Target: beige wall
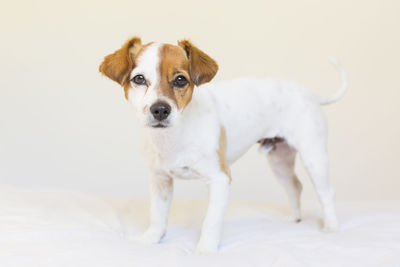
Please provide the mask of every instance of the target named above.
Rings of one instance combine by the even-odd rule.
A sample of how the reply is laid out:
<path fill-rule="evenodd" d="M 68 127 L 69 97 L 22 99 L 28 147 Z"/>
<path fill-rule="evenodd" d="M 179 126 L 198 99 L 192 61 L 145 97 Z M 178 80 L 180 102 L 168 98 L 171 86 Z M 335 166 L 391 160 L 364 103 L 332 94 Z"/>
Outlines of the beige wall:
<path fill-rule="evenodd" d="M 329 142 L 332 180 L 340 200 L 400 199 L 399 151 L 400 147 L 399 101 L 400 95 L 399 63 L 400 59 L 400 1 L 367 1 L 363 0 L 309 1 L 175 1 L 80 1 L 76 0 L 62 1 L 6 1 L 0 3 L 0 182 L 30 186 L 46 186 L 108 194 L 143 197 L 147 196 L 147 181 L 144 162 L 139 150 L 138 127 L 131 110 L 123 98 L 122 88 L 99 75 L 97 68 L 104 55 L 115 50 L 130 36 L 139 35 L 146 41 L 173 42 L 186 36 L 220 62 L 220 71 L 216 79 L 220 80 L 243 76 L 279 77 L 297 80 L 321 95 L 331 94 L 340 84 L 339 76 L 328 63 L 328 57 L 336 56 L 349 72 L 350 90 L 341 102 L 324 108 L 330 123 Z M 272 176 L 265 159 L 253 149 L 233 166 L 232 199 L 285 201 L 285 194 Z M 205 187 L 198 182 L 177 182 L 176 196 L 182 198 L 201 198 L 206 196 Z M 315 199 L 312 187 L 299 163 L 298 171 L 305 186 L 304 199 Z"/>

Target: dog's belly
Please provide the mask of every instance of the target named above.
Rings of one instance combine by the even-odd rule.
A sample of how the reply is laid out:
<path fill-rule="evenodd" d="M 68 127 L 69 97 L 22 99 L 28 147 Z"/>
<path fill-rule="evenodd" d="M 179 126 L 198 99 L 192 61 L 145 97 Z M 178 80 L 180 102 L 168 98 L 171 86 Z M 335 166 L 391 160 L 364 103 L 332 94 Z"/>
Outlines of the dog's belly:
<path fill-rule="evenodd" d="M 231 164 L 237 160 L 243 155 L 255 144 L 260 140 L 267 139 L 271 139 L 277 137 L 278 135 L 276 131 L 270 131 L 269 133 L 265 131 L 254 131 L 248 135 L 244 139 L 243 135 L 239 134 L 235 136 L 228 136 L 227 145 L 227 150 L 226 154 L 228 163 Z M 240 142 L 236 141 L 240 139 Z"/>

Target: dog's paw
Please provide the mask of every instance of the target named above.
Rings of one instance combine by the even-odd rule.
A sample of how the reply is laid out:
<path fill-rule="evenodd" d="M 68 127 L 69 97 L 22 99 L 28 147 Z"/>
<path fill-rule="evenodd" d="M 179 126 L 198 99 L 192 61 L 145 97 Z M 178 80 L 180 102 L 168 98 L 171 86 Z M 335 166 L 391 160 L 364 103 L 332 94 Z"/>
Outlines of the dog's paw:
<path fill-rule="evenodd" d="M 163 236 L 164 236 L 164 232 L 152 230 L 153 229 L 148 229 L 142 234 L 133 238 L 134 241 L 139 242 L 145 244 L 155 244 L 159 243 Z"/>
<path fill-rule="evenodd" d="M 197 246 L 195 253 L 200 255 L 210 254 L 214 254 L 218 252 L 218 242 L 212 242 L 200 241 Z"/>
<path fill-rule="evenodd" d="M 298 223 L 302 221 L 301 217 L 290 215 L 288 215 L 284 217 L 284 220 L 288 222 L 291 222 Z"/>
<path fill-rule="evenodd" d="M 322 230 L 323 232 L 328 233 L 334 233 L 338 231 L 339 230 L 339 226 L 338 222 L 334 221 L 327 221 L 329 222 L 325 222 L 323 227 Z"/>

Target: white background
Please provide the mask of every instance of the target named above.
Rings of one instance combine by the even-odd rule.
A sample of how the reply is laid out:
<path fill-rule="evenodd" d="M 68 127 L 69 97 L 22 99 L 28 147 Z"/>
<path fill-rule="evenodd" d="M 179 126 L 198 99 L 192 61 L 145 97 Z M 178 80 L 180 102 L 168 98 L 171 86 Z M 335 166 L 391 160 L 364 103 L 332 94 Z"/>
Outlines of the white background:
<path fill-rule="evenodd" d="M 400 199 L 399 151 L 400 147 L 399 101 L 400 95 L 399 65 L 400 59 L 400 5 L 398 1 L 337 0 L 333 1 L 227 1 L 133 1 L 93 1 L 7 0 L 0 3 L 0 182 L 29 187 L 53 187 L 74 191 L 92 192 L 96 194 L 145 198 L 148 193 L 145 163 L 140 151 L 139 126 L 118 85 L 100 75 L 97 69 L 103 57 L 117 49 L 131 36 L 140 35 L 144 42 L 153 41 L 176 43 L 177 39 L 188 38 L 219 62 L 220 70 L 216 80 L 247 76 L 288 78 L 302 83 L 321 95 L 332 94 L 340 85 L 340 77 L 328 63 L 328 57 L 335 56 L 342 62 L 349 74 L 350 89 L 341 102 L 324 108 L 329 122 L 329 150 L 331 162 L 331 178 L 339 200 L 387 200 Z M 286 200 L 285 193 L 273 177 L 265 159 L 253 148 L 232 167 L 233 178 L 231 199 L 280 202 Z M 176 181 L 175 198 L 206 198 L 205 186 L 195 181 Z M 315 194 L 302 166 L 298 163 L 297 170 L 305 188 L 303 199 L 314 200 Z"/>

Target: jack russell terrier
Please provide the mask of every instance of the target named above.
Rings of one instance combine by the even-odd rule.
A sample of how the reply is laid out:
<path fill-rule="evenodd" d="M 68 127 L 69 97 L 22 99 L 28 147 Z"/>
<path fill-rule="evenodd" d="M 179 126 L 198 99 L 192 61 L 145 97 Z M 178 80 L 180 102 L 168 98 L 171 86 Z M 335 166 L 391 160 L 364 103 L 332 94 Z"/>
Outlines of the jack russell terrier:
<path fill-rule="evenodd" d="M 214 60 L 187 40 L 179 41 L 177 45 L 154 43 L 142 44 L 141 39 L 136 36 L 125 43 L 120 49 L 105 57 L 99 68 L 100 72 L 123 87 L 126 99 L 131 103 L 144 129 L 144 147 L 150 171 L 150 226 L 139 239 L 147 243 L 158 243 L 165 234 L 172 195 L 174 178 L 203 180 L 209 187 L 209 205 L 202 227 L 201 235 L 196 252 L 201 253 L 217 252 L 218 248 L 224 213 L 227 205 L 231 175 L 229 166 L 247 151 L 252 145 L 259 143 L 261 152 L 266 155 L 273 171 L 287 192 L 293 217 L 296 222 L 301 221 L 300 208 L 300 196 L 303 187 L 294 172 L 295 158 L 298 151 L 311 178 L 323 209 L 323 230 L 330 232 L 339 229 L 335 209 L 334 191 L 329 183 L 328 174 L 327 127 L 320 105 L 328 104 L 337 101 L 347 91 L 347 81 L 345 72 L 337 62 L 332 62 L 342 75 L 342 88 L 333 96 L 325 98 L 318 97 L 305 88 L 295 83 L 282 80 L 247 78 L 218 83 L 209 83 L 217 73 L 218 65 Z"/>

